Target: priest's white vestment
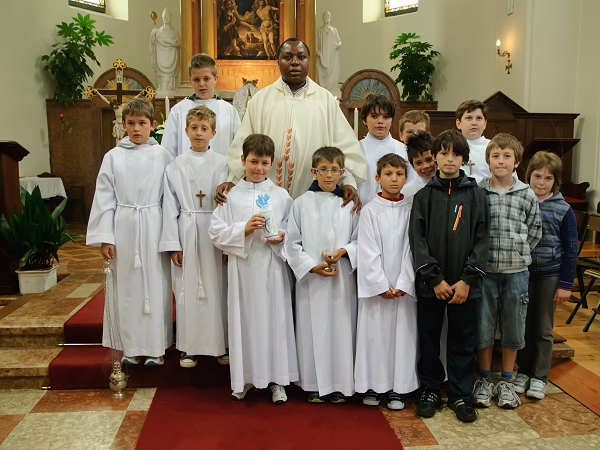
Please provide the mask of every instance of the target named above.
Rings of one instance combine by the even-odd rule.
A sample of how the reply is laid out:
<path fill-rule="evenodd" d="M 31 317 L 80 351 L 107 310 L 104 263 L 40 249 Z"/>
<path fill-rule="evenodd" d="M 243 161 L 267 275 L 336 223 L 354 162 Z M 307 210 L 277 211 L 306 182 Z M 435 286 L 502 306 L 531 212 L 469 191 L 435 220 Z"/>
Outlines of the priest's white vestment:
<path fill-rule="evenodd" d="M 357 297 L 354 270 L 356 266 L 356 242 L 358 230 L 358 215 L 351 212 L 353 201 L 341 209 L 342 199 L 333 193 L 308 191 L 295 200 L 288 222 L 288 238 L 286 244 L 287 260 L 296 277 L 296 337 L 300 374 L 299 386 L 307 392 L 318 391 L 320 396 L 335 392 L 341 392 L 348 397 L 354 394 L 354 380 L 353 371 Z M 314 266 L 324 263 L 323 251 L 345 248 L 348 257 L 342 257 L 338 263 L 339 271 L 334 277 L 325 277 L 309 272 Z"/>
<path fill-rule="evenodd" d="M 99 246 L 103 243 L 113 244 L 115 248 L 115 257 L 112 261 L 114 287 L 117 309 L 112 309 L 114 303 L 108 294 L 106 299 L 103 332 L 103 346 L 110 347 L 109 327 L 114 331 L 120 331 L 120 340 L 116 339 L 114 347 L 128 356 L 143 356 L 158 357 L 164 355 L 166 349 L 173 343 L 170 259 L 166 253 L 160 253 L 158 246 L 161 233 L 164 171 L 173 158 L 170 153 L 151 138 L 145 145 L 135 145 L 126 137 L 105 155 L 96 182 L 96 189 L 88 224 L 86 241 L 87 245 Z"/>
<path fill-rule="evenodd" d="M 354 133 L 340 109 L 339 104 L 332 94 L 308 78 L 305 86 L 293 94 L 288 86 L 280 79 L 261 90 L 250 100 L 246 114 L 227 155 L 231 174 L 228 180 L 235 183 L 245 175 L 245 169 L 240 160 L 243 142 L 248 135 L 255 133 L 265 134 L 272 138 L 275 144 L 275 158 L 268 177 L 278 186 L 285 188 L 294 199 L 306 192 L 313 180 L 310 170 L 312 166 L 312 155 L 319 147 L 332 146 L 339 148 L 346 156 L 345 165 L 348 172 L 341 180 L 341 185 L 350 184 L 356 188 L 356 182 L 361 182 L 365 179 L 366 169 L 365 161 Z"/>
<path fill-rule="evenodd" d="M 189 110 L 200 105 L 204 105 L 211 109 L 216 115 L 216 135 L 210 140 L 210 147 L 216 152 L 225 156 L 240 126 L 240 119 L 237 110 L 229 103 L 219 98 L 214 98 L 206 100 L 197 99 L 194 95 L 194 99 L 188 98 L 184 99 L 174 105 L 169 114 L 161 143 L 161 145 L 168 149 L 174 157 L 178 156 L 190 148 L 190 142 L 185 132 L 186 124 L 186 117 Z"/>
<path fill-rule="evenodd" d="M 407 169 L 407 182 L 415 179 L 415 172 L 410 163 L 409 165 L 406 147 L 403 143 L 395 139 L 388 133 L 387 137 L 381 140 L 374 137 L 369 132 L 360 142 L 363 154 L 367 163 L 367 174 L 366 181 L 358 185 L 358 194 L 362 203 L 365 204 L 372 200 L 381 189 L 374 179 L 377 172 L 377 162 L 383 156 L 389 153 L 394 153 L 399 155 L 406 161 Z"/>
<path fill-rule="evenodd" d="M 223 287 L 223 273 L 222 252 L 213 245 L 208 232 L 211 218 L 215 205 L 213 197 L 217 186 L 226 180 L 228 173 L 227 159 L 210 149 L 206 152 L 196 152 L 188 150 L 176 158 L 167 168 L 165 175 L 165 184 L 163 206 L 163 227 L 159 251 L 183 251 L 183 268 L 173 266 L 175 278 L 176 316 L 176 344 L 178 349 L 190 355 L 204 355 L 219 356 L 225 354 L 227 326 L 226 299 Z M 202 207 L 198 196 L 202 195 Z"/>
<path fill-rule="evenodd" d="M 412 392 L 420 386 L 417 372 L 418 350 L 417 311 L 414 283 L 414 272 L 408 236 L 408 228 L 411 205 L 406 199 L 396 202 L 377 196 L 361 210 L 358 237 L 358 289 L 359 295 L 355 374 L 356 392 L 366 392 L 369 388 L 379 393 L 393 391 L 400 394 Z M 407 294 L 391 301 L 378 295 L 388 290 L 389 286 L 403 291 Z"/>
<path fill-rule="evenodd" d="M 273 209 L 279 230 L 285 231 L 292 200 L 285 190 L 274 185 L 270 179 L 260 183 L 253 183 L 242 180 L 228 192 L 227 202 L 216 208 L 211 219 L 209 234 L 214 244 L 228 255 L 228 292 L 229 346 L 231 387 L 234 392 L 242 392 L 245 383 L 251 383 L 258 388 L 266 388 L 271 381 L 282 386 L 298 380 L 298 371 L 292 311 L 290 283 L 283 250 L 284 244 L 270 244 L 265 241 L 262 230 L 257 230 L 245 237 L 245 227 L 248 220 L 260 211 L 256 201 L 259 195 L 269 194 L 269 203 Z"/>

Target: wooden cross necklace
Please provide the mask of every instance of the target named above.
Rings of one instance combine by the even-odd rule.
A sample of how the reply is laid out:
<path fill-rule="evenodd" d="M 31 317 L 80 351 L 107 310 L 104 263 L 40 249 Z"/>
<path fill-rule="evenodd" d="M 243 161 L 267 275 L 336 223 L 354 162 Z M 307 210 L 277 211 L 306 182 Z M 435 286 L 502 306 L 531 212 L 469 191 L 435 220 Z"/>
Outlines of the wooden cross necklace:
<path fill-rule="evenodd" d="M 477 165 L 471 160 L 468 161 L 468 162 L 463 165 L 470 167 L 469 168 L 469 175 L 472 175 L 472 166 L 475 165 Z"/>
<path fill-rule="evenodd" d="M 190 172 L 194 180 L 196 187 L 199 193 L 195 196 L 199 198 L 199 207 L 202 208 L 203 206 L 203 199 L 207 195 L 203 193 L 203 189 L 206 184 L 210 178 L 212 172 L 215 159 L 215 155 L 213 153 L 213 158 L 209 165 L 208 173 L 201 189 L 200 188 L 197 181 L 192 167 L 190 158 L 188 155 L 188 164 Z"/>

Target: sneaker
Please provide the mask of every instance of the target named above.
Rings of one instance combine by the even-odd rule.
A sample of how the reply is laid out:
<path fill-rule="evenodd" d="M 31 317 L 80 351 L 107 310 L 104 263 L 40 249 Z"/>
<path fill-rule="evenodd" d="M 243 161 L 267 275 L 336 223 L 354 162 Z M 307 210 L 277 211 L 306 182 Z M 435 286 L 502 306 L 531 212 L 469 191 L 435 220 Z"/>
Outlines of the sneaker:
<path fill-rule="evenodd" d="M 405 404 L 403 399 L 401 395 L 397 393 L 393 392 L 389 392 L 387 395 L 387 408 L 391 410 L 400 410 L 404 409 Z"/>
<path fill-rule="evenodd" d="M 521 394 L 525 393 L 528 388 L 530 379 L 528 376 L 522 373 L 518 373 L 513 381 L 513 383 L 514 389 L 517 394 Z"/>
<path fill-rule="evenodd" d="M 229 365 L 229 354 L 227 353 L 223 355 L 222 355 L 217 358 L 217 362 L 222 365 Z"/>
<path fill-rule="evenodd" d="M 180 366 L 184 368 L 192 368 L 196 366 L 198 361 L 198 356 L 194 355 L 189 355 L 185 352 L 181 352 L 180 362 Z"/>
<path fill-rule="evenodd" d="M 312 403 L 322 403 L 326 400 L 322 397 L 320 397 L 318 392 L 314 391 L 315 392 L 309 392 L 308 395 L 308 401 Z"/>
<path fill-rule="evenodd" d="M 493 383 L 488 381 L 484 377 L 475 382 L 471 395 L 471 398 L 473 405 L 487 408 L 491 405 L 491 401 L 493 396 L 493 391 L 494 387 Z"/>
<path fill-rule="evenodd" d="M 286 402 L 287 401 L 287 397 L 285 389 L 282 385 L 272 384 L 270 388 L 272 392 L 272 400 L 274 404 L 282 404 Z"/>
<path fill-rule="evenodd" d="M 346 401 L 346 397 L 340 392 L 335 392 L 331 394 L 331 399 L 330 397 L 331 402 L 336 404 L 345 403 Z"/>
<path fill-rule="evenodd" d="M 139 356 L 126 356 L 124 355 L 121 360 L 121 364 L 124 365 L 135 365 L 140 364 L 143 360 L 143 358 Z"/>
<path fill-rule="evenodd" d="M 455 412 L 456 416 L 460 421 L 468 423 L 473 422 L 477 419 L 477 414 L 475 410 L 472 406 L 468 399 L 458 399 L 451 403 L 448 403 L 448 407 Z"/>
<path fill-rule="evenodd" d="M 415 409 L 416 414 L 421 417 L 429 418 L 434 416 L 436 410 L 441 410 L 443 406 L 439 391 L 435 391 L 426 387 L 420 397 Z"/>
<path fill-rule="evenodd" d="M 244 388 L 242 392 L 232 392 L 232 400 L 239 401 L 239 400 L 243 400 L 248 393 L 254 390 L 254 385 L 249 383 L 244 385 Z"/>
<path fill-rule="evenodd" d="M 516 392 L 515 392 L 513 384 L 505 381 L 500 380 L 496 385 L 495 390 L 498 396 L 498 406 L 505 409 L 513 409 L 520 405 L 521 402 Z"/>
<path fill-rule="evenodd" d="M 162 356 L 158 357 L 147 357 L 144 363 L 145 366 L 162 366 L 164 363 L 164 358 L 165 357 Z"/>
<path fill-rule="evenodd" d="M 377 406 L 381 403 L 380 402 L 381 395 L 370 389 L 366 392 L 364 399 L 363 397 L 363 403 L 364 405 L 373 406 Z"/>
<path fill-rule="evenodd" d="M 545 397 L 546 389 L 546 383 L 538 379 L 532 378 L 530 380 L 529 388 L 526 393 L 527 397 L 536 399 L 541 400 Z"/>

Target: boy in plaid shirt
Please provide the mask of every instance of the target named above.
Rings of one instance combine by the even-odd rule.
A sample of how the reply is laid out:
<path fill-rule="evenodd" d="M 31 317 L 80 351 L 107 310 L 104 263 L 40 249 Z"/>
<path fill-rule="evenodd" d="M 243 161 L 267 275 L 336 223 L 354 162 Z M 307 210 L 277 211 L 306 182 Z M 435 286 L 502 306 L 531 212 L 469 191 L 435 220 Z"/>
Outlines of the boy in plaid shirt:
<path fill-rule="evenodd" d="M 528 300 L 528 267 L 531 263 L 531 252 L 540 240 L 542 233 L 539 206 L 536 196 L 529 186 L 518 180 L 514 180 L 513 175 L 523 156 L 523 147 L 517 139 L 509 134 L 501 133 L 492 138 L 486 149 L 486 160 L 493 176 L 480 181 L 479 186 L 485 191 L 490 207 L 490 240 L 487 272 L 482 284 L 482 299 L 478 304 L 478 358 L 481 378 L 475 382 L 472 393 L 473 405 L 488 407 L 494 394 L 498 395 L 498 406 L 509 409 L 517 407 L 521 402 L 514 389 L 512 378 L 517 351 L 525 347 L 525 323 Z M 496 324 L 499 324 L 502 348 L 502 372 L 500 380 L 494 388 L 490 375 Z"/>

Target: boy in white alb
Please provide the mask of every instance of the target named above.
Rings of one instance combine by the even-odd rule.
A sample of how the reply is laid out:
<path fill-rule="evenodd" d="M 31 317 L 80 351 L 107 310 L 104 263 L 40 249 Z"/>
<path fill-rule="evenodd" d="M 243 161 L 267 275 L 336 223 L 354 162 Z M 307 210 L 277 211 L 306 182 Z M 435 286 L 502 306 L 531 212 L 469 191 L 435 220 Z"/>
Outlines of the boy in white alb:
<path fill-rule="evenodd" d="M 383 190 L 361 210 L 358 235 L 358 318 L 356 347 L 355 384 L 357 392 L 367 392 L 362 403 L 376 407 L 380 403 L 381 395 L 387 393 L 387 405 L 389 409 L 400 410 L 404 408 L 404 401 L 401 394 L 410 393 L 419 387 L 417 370 L 418 352 L 417 308 L 414 285 L 414 273 L 408 235 L 409 218 L 412 204 L 400 193 L 406 179 L 406 163 L 398 154 L 387 154 L 378 161 L 376 180 Z"/>
<path fill-rule="evenodd" d="M 270 387 L 274 404 L 281 404 L 288 400 L 283 386 L 298 380 L 298 371 L 294 333 L 290 284 L 283 249 L 283 243 L 288 215 L 293 202 L 285 189 L 278 187 L 267 177 L 273 161 L 275 149 L 272 139 L 264 135 L 254 134 L 245 138 L 241 160 L 247 175 L 229 191 L 226 202 L 215 209 L 208 232 L 215 246 L 228 253 L 228 299 L 229 347 L 232 396 L 233 400 L 242 400 L 251 389 Z M 267 213 L 259 208 L 265 201 L 271 207 L 279 233 L 275 237 L 263 238 Z"/>
<path fill-rule="evenodd" d="M 214 94 L 215 85 L 218 79 L 218 73 L 215 60 L 211 56 L 202 53 L 193 56 L 188 65 L 188 72 L 195 93 L 176 104 L 170 111 L 161 144 L 166 148 L 176 157 L 190 148 L 190 141 L 185 132 L 187 112 L 192 108 L 199 105 L 204 105 L 210 108 L 218 117 L 216 135 L 211 142 L 214 150 L 225 156 L 241 123 L 237 110 L 230 104 Z"/>
<path fill-rule="evenodd" d="M 352 212 L 353 201 L 343 207 L 342 189 L 337 185 L 343 173 L 345 156 L 340 149 L 333 147 L 322 147 L 313 154 L 311 171 L 315 179 L 307 192 L 295 200 L 288 221 L 288 236 L 285 247 L 288 263 L 296 277 L 296 337 L 300 376 L 297 384 L 308 393 L 308 401 L 316 403 L 322 403 L 325 395 L 332 394 L 331 401 L 335 403 L 345 403 L 345 396 L 354 395 L 354 382 L 353 369 L 357 298 L 355 278 L 353 272 L 356 266 L 356 247 L 358 215 Z"/>
<path fill-rule="evenodd" d="M 140 364 L 144 359 L 147 366 L 162 365 L 164 352 L 173 343 L 170 265 L 168 255 L 159 251 L 162 216 L 163 182 L 164 172 L 173 158 L 170 153 L 149 136 L 156 123 L 152 104 L 146 99 L 139 98 L 129 101 L 123 108 L 123 125 L 128 135 L 105 155 L 97 178 L 94 198 L 87 231 L 86 245 L 101 246 L 101 253 L 105 260 L 112 260 L 113 284 L 116 303 L 107 295 L 106 301 L 109 314 L 105 314 L 103 329 L 103 346 L 111 347 L 111 333 L 118 333 L 117 342 L 112 342 L 113 348 L 124 351 L 123 364 Z"/>
<path fill-rule="evenodd" d="M 365 138 L 360 141 L 362 151 L 367 164 L 367 174 L 366 181 L 359 184 L 357 189 L 359 197 L 362 203 L 365 204 L 372 200 L 380 189 L 379 185 L 375 181 L 377 161 L 384 155 L 390 153 L 395 153 L 400 155 L 407 161 L 408 159 L 405 145 L 391 136 L 390 131 L 395 113 L 395 107 L 393 102 L 386 96 L 382 94 L 371 94 L 366 98 L 361 111 L 361 118 L 367 127 L 369 131 Z M 408 176 L 410 180 L 415 177 L 414 172 L 411 168 Z"/>
<path fill-rule="evenodd" d="M 176 327 L 176 347 L 181 351 L 180 366 L 188 368 L 197 366 L 198 355 L 218 356 L 225 354 L 227 322 L 223 284 L 222 252 L 214 247 L 207 232 L 214 207 L 213 193 L 218 185 L 226 180 L 228 173 L 227 159 L 208 146 L 215 134 L 216 114 L 203 104 L 191 109 L 186 116 L 186 132 L 192 147 L 179 156 L 166 169 L 163 208 L 163 227 L 159 251 L 171 252 L 171 259 L 174 264 L 175 286 L 174 290 L 177 302 Z"/>
<path fill-rule="evenodd" d="M 490 140 L 483 136 L 487 123 L 487 114 L 488 110 L 487 105 L 480 101 L 474 100 L 467 100 L 459 105 L 456 111 L 456 125 L 459 130 L 467 140 L 470 151 L 470 159 L 464 163 L 465 174 L 469 177 L 475 178 L 477 183 L 481 182 L 484 178 L 491 178 L 491 172 L 485 158 L 485 154 L 487 146 Z"/>
<path fill-rule="evenodd" d="M 407 142 L 407 147 L 408 159 L 416 174 L 416 178 L 405 184 L 401 192 L 409 201 L 412 201 L 412 197 L 432 179 L 435 175 L 437 167 L 436 163 L 431 151 L 434 140 L 430 133 L 423 131 L 411 136 Z"/>

